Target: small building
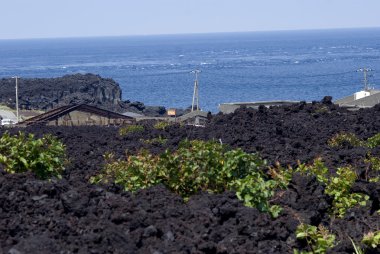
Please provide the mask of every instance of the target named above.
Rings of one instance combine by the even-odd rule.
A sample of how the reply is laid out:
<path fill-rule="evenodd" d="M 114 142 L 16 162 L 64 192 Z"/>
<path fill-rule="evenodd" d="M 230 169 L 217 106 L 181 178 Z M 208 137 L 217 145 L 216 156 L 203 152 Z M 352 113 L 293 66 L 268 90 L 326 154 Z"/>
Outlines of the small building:
<path fill-rule="evenodd" d="M 250 108 L 258 109 L 260 105 L 262 105 L 266 107 L 275 106 L 288 106 L 290 105 L 299 103 L 301 101 L 289 101 L 283 100 L 285 101 L 274 101 L 244 102 L 224 103 L 223 103 L 219 105 L 219 109 L 223 114 L 227 114 L 235 112 L 235 110 L 243 106 Z"/>
<path fill-rule="evenodd" d="M 179 117 L 178 118 L 179 121 L 184 123 L 188 125 L 201 126 L 205 126 L 207 122 L 207 120 L 208 112 L 206 112 L 198 110 L 195 110 L 191 112 L 186 114 Z"/>
<path fill-rule="evenodd" d="M 0 123 L 4 123 L 5 122 L 14 124 L 17 123 L 17 118 L 15 114 L 11 111 L 7 110 L 0 110 L 0 120 L 4 121 Z"/>
<path fill-rule="evenodd" d="M 27 126 L 39 124 L 53 126 L 71 126 L 94 125 L 117 125 L 128 124 L 134 122 L 134 118 L 127 116 L 110 111 L 102 109 L 92 106 L 84 104 L 77 105 L 73 105 L 63 106 L 52 110 L 42 114 L 28 119 L 18 124 L 22 126 Z"/>
<path fill-rule="evenodd" d="M 175 108 L 171 108 L 167 110 L 167 115 L 170 117 L 176 117 L 177 113 L 177 110 Z"/>
<path fill-rule="evenodd" d="M 342 107 L 352 108 L 356 109 L 363 108 L 367 108 L 375 106 L 375 105 L 380 103 L 380 90 L 368 89 L 369 90 L 364 90 L 353 94 L 353 95 L 345 97 L 341 99 L 335 101 L 334 103 Z"/>

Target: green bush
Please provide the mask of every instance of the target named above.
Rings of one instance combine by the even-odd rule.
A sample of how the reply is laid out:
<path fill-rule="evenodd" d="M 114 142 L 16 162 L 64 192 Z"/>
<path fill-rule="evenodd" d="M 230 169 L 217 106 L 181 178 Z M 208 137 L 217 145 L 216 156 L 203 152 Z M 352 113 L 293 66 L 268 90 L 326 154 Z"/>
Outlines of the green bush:
<path fill-rule="evenodd" d="M 378 134 L 377 134 L 372 137 L 368 138 L 366 142 L 366 146 L 372 149 L 378 147 L 380 144 L 380 133 Z"/>
<path fill-rule="evenodd" d="M 241 149 L 229 150 L 224 146 L 214 142 L 194 141 L 185 141 L 180 146 L 177 151 L 173 152 L 169 150 L 158 156 L 154 156 L 145 151 L 140 152 L 138 155 L 128 157 L 128 160 L 116 160 L 108 155 L 108 162 L 102 172 L 91 179 L 92 183 L 108 182 L 112 181 L 123 186 L 126 191 L 135 191 L 161 183 L 171 190 L 180 195 L 186 199 L 200 191 L 206 191 L 214 193 L 220 193 L 226 190 L 231 190 L 236 192 L 238 197 L 248 206 L 256 207 L 261 211 L 271 213 L 274 217 L 280 212 L 280 208 L 276 206 L 271 206 L 269 200 L 274 195 L 275 189 L 282 186 L 279 182 L 269 177 L 264 171 L 267 163 L 255 154 L 244 153 Z"/>
<path fill-rule="evenodd" d="M 348 143 L 355 147 L 358 146 L 365 146 L 365 142 L 364 142 L 358 138 L 355 134 L 351 133 L 341 133 L 336 135 L 328 141 L 328 145 L 331 147 L 341 147 L 344 143 Z"/>
<path fill-rule="evenodd" d="M 40 178 L 45 179 L 53 176 L 60 177 L 63 170 L 64 170 L 65 148 L 63 144 L 51 135 L 44 135 L 41 139 L 36 139 L 33 134 L 26 134 L 20 131 L 18 135 L 12 136 L 7 132 L 3 134 L 0 140 L 0 163 L 5 166 L 5 171 L 9 173 L 20 173 L 28 171 L 32 171 Z"/>
<path fill-rule="evenodd" d="M 305 224 L 301 224 L 297 227 L 296 234 L 297 239 L 306 240 L 308 247 L 310 251 L 304 251 L 294 250 L 294 254 L 322 254 L 326 253 L 328 249 L 335 247 L 335 240 L 336 236 L 330 233 L 326 228 L 321 225 L 318 228 L 315 226 Z"/>
<path fill-rule="evenodd" d="M 328 145 L 331 147 L 338 147 L 342 146 L 346 142 L 356 147 L 364 147 L 372 149 L 378 147 L 380 144 L 380 133 L 373 136 L 369 138 L 365 141 L 358 138 L 355 134 L 351 133 L 341 133 L 336 135 L 328 141 Z"/>
<path fill-rule="evenodd" d="M 370 232 L 363 236 L 362 243 L 369 247 L 374 248 L 378 248 L 376 247 L 380 246 L 380 231 L 376 231 L 378 232 Z"/>
<path fill-rule="evenodd" d="M 160 137 L 149 139 L 140 139 L 140 143 L 141 142 L 145 144 L 152 144 L 165 145 L 167 141 L 167 139 L 166 139 L 161 136 L 158 136 Z"/>
<path fill-rule="evenodd" d="M 145 130 L 144 126 L 140 125 L 127 125 L 129 126 L 121 127 L 119 130 L 119 135 L 124 136 L 130 133 L 136 133 L 143 132 Z"/>
<path fill-rule="evenodd" d="M 379 171 L 380 173 L 380 158 L 371 156 L 370 152 L 369 154 L 368 152 L 367 157 L 364 161 L 367 165 L 366 176 L 366 180 L 368 180 L 370 182 L 379 182 L 380 180 Z M 376 176 L 371 178 L 367 175 L 369 175 L 369 169 L 376 174 Z"/>
<path fill-rule="evenodd" d="M 154 126 L 154 128 L 160 130 L 165 130 L 169 125 L 170 127 L 170 123 L 165 121 L 159 121 L 161 122 L 157 122 Z"/>
<path fill-rule="evenodd" d="M 353 171 L 351 167 L 346 167 L 338 168 L 335 176 L 329 174 L 329 171 L 322 161 L 321 158 L 317 158 L 312 165 L 307 165 L 299 163 L 297 171 L 303 174 L 315 176 L 319 182 L 323 183 L 326 187 L 324 193 L 332 197 L 333 201 L 331 212 L 333 216 L 344 217 L 347 210 L 357 205 L 365 206 L 367 201 L 369 197 L 360 193 L 351 193 L 351 188 L 357 178 L 355 171 Z"/>
<path fill-rule="evenodd" d="M 345 214 L 347 210 L 357 205 L 365 206 L 369 196 L 359 193 L 351 193 L 351 188 L 357 178 L 356 173 L 349 167 L 338 168 L 336 177 L 331 177 L 328 184 L 325 189 L 325 194 L 333 197 L 333 203 L 332 214 L 342 218 Z"/>

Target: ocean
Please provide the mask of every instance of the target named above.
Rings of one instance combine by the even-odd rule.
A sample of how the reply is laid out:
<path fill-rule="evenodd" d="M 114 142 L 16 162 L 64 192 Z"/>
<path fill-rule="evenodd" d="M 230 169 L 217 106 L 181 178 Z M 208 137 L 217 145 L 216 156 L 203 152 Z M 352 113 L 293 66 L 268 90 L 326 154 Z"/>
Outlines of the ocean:
<path fill-rule="evenodd" d="M 148 105 L 161 105 L 168 108 L 173 107 L 185 108 L 191 106 L 194 80 L 194 75 L 190 72 L 195 69 L 201 70 L 199 82 L 200 105 L 203 110 L 217 112 L 219 103 L 277 100 L 303 100 L 307 101 L 320 100 L 326 95 L 330 95 L 337 99 L 351 94 L 362 89 L 363 74 L 356 70 L 365 67 L 374 69 L 370 76 L 370 83 L 380 90 L 380 27 L 371 29 L 353 29 L 331 30 L 264 32 L 149 36 L 78 38 L 56 39 L 0 40 L 0 78 L 15 76 L 26 77 L 56 77 L 76 73 L 93 73 L 116 80 L 121 86 L 124 100 L 140 101 Z"/>

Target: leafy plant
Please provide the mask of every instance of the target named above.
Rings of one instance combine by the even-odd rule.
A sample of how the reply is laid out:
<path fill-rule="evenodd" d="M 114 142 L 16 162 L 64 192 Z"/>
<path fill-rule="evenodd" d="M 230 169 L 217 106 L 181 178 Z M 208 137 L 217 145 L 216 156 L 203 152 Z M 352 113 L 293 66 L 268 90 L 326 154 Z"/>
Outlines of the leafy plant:
<path fill-rule="evenodd" d="M 377 134 L 367 139 L 366 144 L 366 146 L 372 149 L 379 146 L 380 144 L 380 133 Z"/>
<path fill-rule="evenodd" d="M 328 183 L 328 175 L 329 171 L 328 169 L 323 162 L 321 158 L 316 158 L 313 163 L 312 165 L 302 164 L 299 160 L 298 162 L 298 166 L 297 171 L 307 175 L 311 175 L 316 177 L 319 182 L 326 184 Z"/>
<path fill-rule="evenodd" d="M 321 225 L 318 227 L 302 223 L 297 227 L 296 234 L 297 239 L 306 240 L 308 247 L 310 251 L 304 251 L 294 250 L 294 254 L 310 254 L 308 253 L 317 254 L 322 254 L 327 252 L 327 250 L 335 246 L 335 235 L 330 233 L 326 228 Z"/>
<path fill-rule="evenodd" d="M 333 197 L 333 204 L 332 213 L 340 217 L 344 217 L 347 210 L 357 205 L 365 206 L 366 202 L 369 198 L 369 196 L 359 193 L 350 193 L 351 187 L 357 178 L 356 173 L 349 167 L 343 167 L 338 169 L 335 177 L 331 177 L 327 186 L 326 185 L 325 193 L 328 195 Z"/>
<path fill-rule="evenodd" d="M 233 150 L 229 150 L 224 146 L 218 143 L 213 142 L 195 141 L 185 141 L 179 146 L 178 150 L 174 152 L 167 150 L 162 154 L 158 156 L 154 156 L 145 151 L 141 151 L 138 155 L 128 157 L 128 160 L 115 160 L 112 156 L 108 156 L 106 166 L 100 174 L 90 179 L 92 183 L 96 183 L 113 181 L 117 184 L 122 185 L 126 191 L 135 191 L 139 189 L 146 188 L 156 184 L 162 183 L 169 189 L 187 199 L 192 195 L 200 191 L 208 191 L 214 193 L 218 193 L 228 190 L 235 191 L 237 195 L 247 206 L 256 207 L 261 211 L 270 213 L 275 217 L 280 211 L 279 206 L 271 206 L 269 200 L 273 196 L 276 189 L 284 186 L 284 182 L 271 178 L 265 172 L 266 162 L 257 155 L 246 153 L 240 149 Z"/>
<path fill-rule="evenodd" d="M 369 154 L 368 152 L 367 157 L 364 161 L 367 165 L 368 163 L 368 167 L 366 171 L 366 180 L 368 180 L 370 182 L 379 182 L 380 180 L 379 171 L 380 173 L 380 158 L 371 156 L 370 152 Z M 376 173 L 376 177 L 369 178 L 371 177 L 368 176 L 369 172 L 369 169 L 371 169 Z"/>
<path fill-rule="evenodd" d="M 6 131 L 0 139 L 0 163 L 4 165 L 6 173 L 20 173 L 28 171 L 32 171 L 40 178 L 45 179 L 53 176 L 60 177 L 63 170 L 64 170 L 65 148 L 63 144 L 51 135 L 44 135 L 41 139 L 36 139 L 32 133 L 27 135 L 23 132 L 19 132 L 18 135 L 12 136 Z"/>
<path fill-rule="evenodd" d="M 351 133 L 341 133 L 336 135 L 328 141 L 328 145 L 331 147 L 339 147 L 343 145 L 344 143 L 348 143 L 352 145 L 353 146 L 365 146 L 365 142 L 364 142 L 358 138 L 355 134 Z"/>
<path fill-rule="evenodd" d="M 134 133 L 143 132 L 145 130 L 144 126 L 140 125 L 127 125 L 129 126 L 121 127 L 119 130 L 119 135 L 124 136 L 128 134 L 129 133 Z"/>
<path fill-rule="evenodd" d="M 353 171 L 351 167 L 346 167 L 338 168 L 335 176 L 330 176 L 328 169 L 322 161 L 321 158 L 317 158 L 313 164 L 309 165 L 298 163 L 299 165 L 297 171 L 307 175 L 312 175 L 316 177 L 318 181 L 325 185 L 325 194 L 330 196 L 333 198 L 332 209 L 331 208 L 332 215 L 340 217 L 344 217 L 347 210 L 357 205 L 365 206 L 367 201 L 369 197 L 360 193 L 351 193 L 351 188 L 357 178 L 355 171 Z"/>
<path fill-rule="evenodd" d="M 171 124 L 168 122 L 164 121 L 160 121 L 158 122 L 154 125 L 155 130 L 156 129 L 160 130 L 164 130 Z"/>
<path fill-rule="evenodd" d="M 161 136 L 159 136 L 159 137 L 151 139 L 140 139 L 141 142 L 145 144 L 154 144 L 165 145 L 167 141 L 167 139 L 166 139 Z"/>
<path fill-rule="evenodd" d="M 376 231 L 378 232 L 370 232 L 365 235 L 364 236 L 362 242 L 364 244 L 369 247 L 374 248 L 376 248 L 380 246 L 380 231 Z"/>
<path fill-rule="evenodd" d="M 366 147 L 372 149 L 378 147 L 380 144 L 380 133 L 377 134 L 369 138 L 365 141 L 358 138 L 355 134 L 351 133 L 341 133 L 336 135 L 328 141 L 328 145 L 331 147 L 338 147 L 342 146 L 346 142 L 356 147 Z"/>

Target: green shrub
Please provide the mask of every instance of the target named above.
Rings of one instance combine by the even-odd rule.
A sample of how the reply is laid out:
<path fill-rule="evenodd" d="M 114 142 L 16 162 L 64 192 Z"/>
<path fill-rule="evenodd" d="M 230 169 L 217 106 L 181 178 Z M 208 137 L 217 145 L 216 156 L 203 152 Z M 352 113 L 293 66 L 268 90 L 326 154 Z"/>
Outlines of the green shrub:
<path fill-rule="evenodd" d="M 326 228 L 321 225 L 318 228 L 315 226 L 305 224 L 301 224 L 297 227 L 296 234 L 297 239 L 306 240 L 308 247 L 310 251 L 304 251 L 294 250 L 294 254 L 321 254 L 326 253 L 328 249 L 335 247 L 335 240 L 336 236 L 330 233 Z"/>
<path fill-rule="evenodd" d="M 303 174 L 315 176 L 319 182 L 324 184 L 326 186 L 324 193 L 332 197 L 333 201 L 331 212 L 333 216 L 344 217 L 347 210 L 357 205 L 365 206 L 367 201 L 369 197 L 360 193 L 351 193 L 351 188 L 357 178 L 355 171 L 350 167 L 337 168 L 336 176 L 329 175 L 329 171 L 322 161 L 321 158 L 317 158 L 312 165 L 307 165 L 299 163 L 297 171 Z"/>
<path fill-rule="evenodd" d="M 372 149 L 378 147 L 380 144 L 380 133 L 378 134 L 377 134 L 372 137 L 368 138 L 366 142 L 366 146 Z"/>
<path fill-rule="evenodd" d="M 366 180 L 368 180 L 370 182 L 379 182 L 380 180 L 379 171 L 380 173 L 380 158 L 371 156 L 370 152 L 369 154 L 368 152 L 367 157 L 364 161 L 368 166 L 366 173 Z M 371 179 L 368 175 L 369 174 L 368 169 L 372 169 L 372 173 L 373 171 L 376 173 L 376 177 L 372 177 Z"/>
<path fill-rule="evenodd" d="M 338 147 L 342 146 L 346 142 L 356 147 L 364 147 L 372 149 L 378 147 L 380 144 L 380 133 L 377 134 L 369 138 L 365 141 L 358 138 L 355 134 L 351 133 L 341 133 L 336 135 L 328 141 L 328 145 L 331 147 Z"/>
<path fill-rule="evenodd" d="M 127 125 L 129 126 L 121 127 L 119 130 L 119 135 L 124 136 L 130 133 L 136 133 L 143 132 L 145 130 L 144 126 L 140 125 Z"/>
<path fill-rule="evenodd" d="M 323 162 L 321 158 L 316 158 L 313 163 L 314 164 L 309 165 L 300 163 L 300 161 L 298 161 L 298 167 L 297 171 L 298 171 L 304 174 L 309 175 L 315 176 L 319 182 L 326 184 L 328 183 L 328 177 L 329 171 L 328 169 Z"/>
<path fill-rule="evenodd" d="M 380 231 L 376 231 L 378 232 L 370 232 L 363 236 L 362 243 L 369 247 L 374 248 L 376 248 L 380 246 Z"/>
<path fill-rule="evenodd" d="M 332 214 L 342 218 L 345 214 L 347 210 L 357 205 L 365 206 L 369 196 L 359 193 L 350 193 L 352 186 L 357 178 L 356 173 L 349 167 L 338 168 L 336 177 L 331 177 L 328 184 L 325 189 L 325 194 L 333 197 L 333 203 Z"/>
<path fill-rule="evenodd" d="M 63 144 L 51 135 L 44 135 L 43 138 L 36 139 L 33 134 L 26 134 L 20 131 L 18 135 L 12 136 L 7 132 L 3 134 L 0 140 L 0 163 L 5 166 L 5 171 L 9 173 L 20 173 L 28 171 L 32 171 L 40 178 L 45 179 L 53 176 L 60 177 L 63 170 L 64 170 L 65 148 Z"/>
<path fill-rule="evenodd" d="M 358 146 L 365 146 L 365 142 L 364 142 L 358 138 L 355 134 L 351 133 L 341 133 L 336 135 L 328 141 L 328 145 L 331 147 L 341 147 L 344 143 L 348 143 L 355 147 Z"/>
<path fill-rule="evenodd" d="M 147 139 L 140 139 L 141 142 L 145 144 L 152 144 L 165 145 L 167 141 L 167 139 L 166 139 L 161 136 L 157 137 L 159 138 Z"/>
<path fill-rule="evenodd" d="M 278 215 L 280 208 L 276 206 L 271 206 L 269 200 L 274 194 L 275 189 L 282 186 L 279 182 L 266 175 L 264 170 L 267 163 L 255 154 L 249 154 L 244 152 L 240 149 L 232 150 L 227 150 L 225 146 L 215 142 L 193 141 L 185 141 L 179 146 L 178 150 L 174 152 L 167 150 L 162 154 L 158 156 L 154 156 L 145 151 L 140 152 L 138 155 L 128 157 L 128 161 L 111 159 L 100 174 L 90 179 L 92 183 L 97 183 L 102 182 L 106 183 L 112 181 L 123 186 L 126 191 L 134 191 L 161 183 L 171 190 L 187 199 L 192 195 L 202 191 L 206 191 L 214 193 L 220 193 L 226 190 L 231 190 L 236 192 L 238 197 L 248 206 L 256 207 L 261 211 L 270 213 L 274 216 Z"/>
<path fill-rule="evenodd" d="M 159 121 L 161 122 L 157 122 L 154 126 L 155 129 L 161 130 L 165 130 L 170 124 L 169 122 L 163 121 Z"/>

